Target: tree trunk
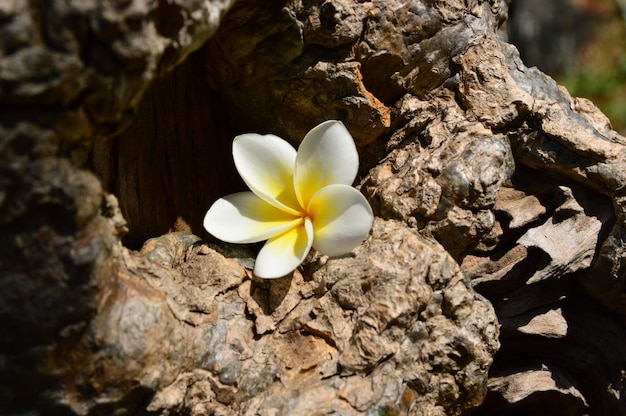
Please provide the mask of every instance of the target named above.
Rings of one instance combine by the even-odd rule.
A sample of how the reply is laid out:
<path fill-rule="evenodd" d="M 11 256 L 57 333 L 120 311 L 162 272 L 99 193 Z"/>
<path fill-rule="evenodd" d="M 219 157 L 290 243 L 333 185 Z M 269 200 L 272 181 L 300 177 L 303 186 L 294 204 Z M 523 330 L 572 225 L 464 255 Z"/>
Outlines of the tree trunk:
<path fill-rule="evenodd" d="M 507 14 L 506 1 L 316 1 L 82 2 L 14 0 L 0 6 L 0 329 L 0 410 L 6 414 L 244 414 L 409 414 L 413 415 L 506 414 L 626 414 L 624 373 L 626 250 L 626 141 L 590 101 L 572 97 L 547 76 L 522 64 L 515 48 L 496 35 Z M 368 239 L 348 256 L 333 259 L 313 252 L 293 274 L 277 280 L 260 280 L 251 273 L 256 246 L 233 246 L 214 240 L 201 229 L 202 216 L 217 197 L 246 188 L 236 176 L 230 155 L 231 138 L 242 132 L 274 133 L 297 144 L 311 127 L 327 119 L 341 119 L 355 138 L 362 164 L 357 185 L 372 205 L 376 218 Z"/>

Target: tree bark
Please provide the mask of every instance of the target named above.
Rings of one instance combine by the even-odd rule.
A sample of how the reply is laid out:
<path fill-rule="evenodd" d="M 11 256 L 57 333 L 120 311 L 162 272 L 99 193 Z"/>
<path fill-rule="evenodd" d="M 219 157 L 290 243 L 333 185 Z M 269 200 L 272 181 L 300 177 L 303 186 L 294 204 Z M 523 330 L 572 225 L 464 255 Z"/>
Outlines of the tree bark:
<path fill-rule="evenodd" d="M 625 351 L 626 141 L 590 101 L 572 97 L 547 76 L 522 64 L 515 48 L 497 37 L 507 13 L 506 1 L 303 1 L 111 2 L 78 3 L 13 1 L 0 6 L 0 321 L 0 409 L 7 414 L 281 414 L 534 414 L 626 414 L 623 356 Z M 372 205 L 377 219 L 367 240 L 347 256 L 331 259 L 313 252 L 291 276 L 264 282 L 251 274 L 256 246 L 233 246 L 213 240 L 201 230 L 201 217 L 215 198 L 244 188 L 230 163 L 230 139 L 240 132 L 275 133 L 297 144 L 311 127 L 327 119 L 341 119 L 355 138 L 362 162 L 357 185 Z"/>

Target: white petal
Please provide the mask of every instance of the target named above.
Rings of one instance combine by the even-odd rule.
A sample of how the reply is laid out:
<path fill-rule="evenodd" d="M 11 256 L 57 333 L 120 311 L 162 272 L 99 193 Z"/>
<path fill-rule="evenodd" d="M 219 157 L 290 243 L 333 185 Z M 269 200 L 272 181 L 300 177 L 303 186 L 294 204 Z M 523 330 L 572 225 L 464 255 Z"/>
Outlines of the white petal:
<path fill-rule="evenodd" d="M 313 245 L 320 253 L 332 256 L 336 256 L 348 253 L 365 239 L 373 224 L 373 215 L 370 205 L 362 194 L 356 189 L 346 185 L 336 184 L 327 186 L 314 195 L 308 207 L 308 211 L 313 220 L 314 233 L 315 237 Z"/>
<path fill-rule="evenodd" d="M 293 176 L 296 157 L 296 151 L 288 142 L 274 135 L 262 135 L 250 133 L 237 136 L 233 142 L 233 156 L 236 167 L 243 180 L 253 192 L 268 203 L 295 215 L 299 213 L 299 206 L 295 194 Z"/>
<path fill-rule="evenodd" d="M 357 150 L 353 138 L 341 121 L 330 120 L 320 124 L 307 133 L 300 146 L 297 154 L 294 177 L 296 192 L 301 206 L 306 207 L 314 194 L 325 186 L 336 183 L 348 185 L 352 184 L 358 171 L 359 162 Z"/>
<path fill-rule="evenodd" d="M 221 240 L 233 243 L 249 243 L 262 241 L 279 234 L 297 225 L 301 218 L 296 217 L 267 203 L 251 192 L 241 192 L 229 195 L 216 201 L 206 213 L 203 224 L 208 232 Z"/>
<path fill-rule="evenodd" d="M 254 274 L 263 278 L 278 278 L 286 275 L 291 272 L 300 265 L 309 252 L 313 241 L 313 228 L 309 218 L 302 220 L 302 224 L 278 236 L 269 239 L 260 251 L 257 257 L 254 270 Z"/>

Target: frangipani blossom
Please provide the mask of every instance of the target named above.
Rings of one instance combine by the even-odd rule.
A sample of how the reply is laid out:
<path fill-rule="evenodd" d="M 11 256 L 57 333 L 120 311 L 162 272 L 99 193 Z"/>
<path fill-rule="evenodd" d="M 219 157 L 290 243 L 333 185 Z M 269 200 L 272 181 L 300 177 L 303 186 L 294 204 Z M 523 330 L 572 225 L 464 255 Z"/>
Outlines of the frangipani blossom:
<path fill-rule="evenodd" d="M 300 265 L 312 247 L 321 253 L 331 256 L 347 254 L 365 239 L 373 224 L 373 213 L 367 201 L 359 191 L 351 187 L 358 170 L 358 154 L 352 136 L 341 122 L 330 120 L 317 125 L 305 136 L 297 152 L 289 143 L 274 135 L 244 134 L 234 138 L 232 151 L 236 168 L 251 191 L 232 194 L 217 200 L 208 211 L 204 219 L 204 226 L 209 233 L 222 240 L 233 243 L 251 243 L 268 240 L 257 255 L 254 271 L 255 275 L 264 278 L 277 278 L 288 274 Z"/>

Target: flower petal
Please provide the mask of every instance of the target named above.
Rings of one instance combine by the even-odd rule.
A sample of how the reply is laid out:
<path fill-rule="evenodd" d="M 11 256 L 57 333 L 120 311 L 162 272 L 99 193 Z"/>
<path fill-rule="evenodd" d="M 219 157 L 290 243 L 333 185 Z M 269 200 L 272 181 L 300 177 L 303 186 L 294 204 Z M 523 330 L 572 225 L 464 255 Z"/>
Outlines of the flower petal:
<path fill-rule="evenodd" d="M 336 256 L 348 253 L 365 239 L 373 224 L 373 215 L 370 205 L 362 194 L 354 188 L 341 184 L 334 184 L 324 188 L 314 195 L 308 207 L 308 211 L 313 219 L 314 233 L 315 237 L 313 247 L 324 255 Z"/>
<path fill-rule="evenodd" d="M 269 239 L 260 251 L 257 257 L 254 270 L 254 274 L 263 278 L 278 278 L 286 275 L 292 271 L 300 265 L 309 252 L 313 241 L 313 228 L 310 220 L 306 218 L 302 220 L 302 224 L 278 236 Z"/>
<path fill-rule="evenodd" d="M 219 199 L 213 204 L 204 217 L 203 225 L 208 232 L 219 239 L 232 243 L 249 243 L 262 241 L 282 233 L 298 224 L 302 219 L 292 215 L 269 204 L 251 192 L 240 192 Z"/>
<path fill-rule="evenodd" d="M 353 139 L 342 122 L 334 120 L 330 120 L 320 124 L 307 133 L 300 146 L 296 157 L 294 179 L 296 193 L 301 206 L 306 207 L 315 193 L 325 186 L 335 183 L 352 185 L 358 171 L 359 162 L 357 150 Z"/>
<path fill-rule="evenodd" d="M 296 157 L 296 151 L 288 142 L 274 135 L 262 135 L 251 133 L 237 136 L 233 142 L 233 156 L 236 167 L 243 180 L 253 192 L 268 203 L 295 215 L 300 211 L 294 188 L 293 174 Z"/>

